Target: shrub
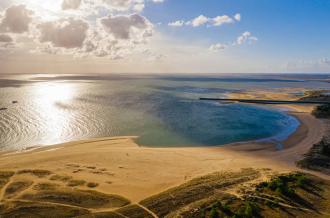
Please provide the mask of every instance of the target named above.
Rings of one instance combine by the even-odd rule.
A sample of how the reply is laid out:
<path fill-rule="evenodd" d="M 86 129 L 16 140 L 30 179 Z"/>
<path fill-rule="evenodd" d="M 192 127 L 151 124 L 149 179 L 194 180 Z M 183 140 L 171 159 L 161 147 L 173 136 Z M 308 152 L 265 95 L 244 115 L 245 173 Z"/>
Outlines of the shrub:
<path fill-rule="evenodd" d="M 251 218 L 258 217 L 259 216 L 260 208 L 254 203 L 250 201 L 246 201 L 248 202 L 245 202 L 244 206 L 240 208 L 236 214 L 232 217 L 242 218 L 241 217 L 247 218 Z"/>
<path fill-rule="evenodd" d="M 318 118 L 330 118 L 330 104 L 323 104 L 325 105 L 320 105 L 315 108 L 312 113 L 313 113 L 314 116 Z"/>
<path fill-rule="evenodd" d="M 94 188 L 98 186 L 99 184 L 94 182 L 91 182 L 87 183 L 87 186 L 90 188 Z"/>
<path fill-rule="evenodd" d="M 259 209 L 257 205 L 252 202 L 248 201 L 247 203 L 246 201 L 244 215 L 247 217 L 254 217 L 258 215 L 259 211 Z"/>
<path fill-rule="evenodd" d="M 216 208 L 217 207 L 212 207 L 211 211 L 210 212 L 210 218 L 218 218 L 219 216 L 218 212 Z"/>
<path fill-rule="evenodd" d="M 230 214 L 231 212 L 230 208 L 228 204 L 224 204 L 222 210 L 223 208 L 223 212 L 227 214 Z"/>

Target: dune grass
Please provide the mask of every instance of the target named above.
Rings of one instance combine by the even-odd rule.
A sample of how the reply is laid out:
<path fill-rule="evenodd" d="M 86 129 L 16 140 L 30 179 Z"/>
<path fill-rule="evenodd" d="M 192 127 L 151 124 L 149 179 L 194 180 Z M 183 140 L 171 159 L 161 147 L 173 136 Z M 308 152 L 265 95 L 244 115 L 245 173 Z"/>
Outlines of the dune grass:
<path fill-rule="evenodd" d="M 47 217 L 77 217 L 91 213 L 86 209 L 78 208 L 67 206 L 59 205 L 55 205 L 44 203 L 37 202 L 37 203 L 32 202 L 28 202 L 14 201 L 16 202 L 11 202 L 2 207 L 0 211 L 0 217 L 21 218 Z"/>
<path fill-rule="evenodd" d="M 236 173 L 216 173 L 198 178 L 194 179 L 189 182 L 182 185 L 146 199 L 140 202 L 140 204 L 146 207 L 161 217 L 165 216 L 173 211 L 177 210 L 184 206 L 210 197 L 218 194 L 218 190 L 224 189 L 257 178 L 259 175 L 258 171 L 251 169 L 245 169 L 241 171 Z"/>
<path fill-rule="evenodd" d="M 70 180 L 69 182 L 68 180 L 67 186 L 73 187 L 78 186 L 82 186 L 86 184 L 86 181 L 84 180 Z"/>
<path fill-rule="evenodd" d="M 30 187 L 33 183 L 32 181 L 27 180 L 17 181 L 10 183 L 7 187 L 5 191 L 5 196 L 6 198 L 10 198 L 23 191 Z"/>
<path fill-rule="evenodd" d="M 87 208 L 105 208 L 103 207 L 112 208 L 121 207 L 126 205 L 130 203 L 129 200 L 117 195 L 110 195 L 95 191 L 75 190 L 64 190 L 56 190 L 40 191 L 36 193 L 26 194 L 22 196 L 22 199 L 29 200 L 44 202 L 50 202 L 77 206 Z"/>
<path fill-rule="evenodd" d="M 8 183 L 10 178 L 15 174 L 15 172 L 9 171 L 0 171 L 0 190 Z"/>
<path fill-rule="evenodd" d="M 328 137 L 324 137 L 320 142 L 313 145 L 313 146 L 307 154 L 305 154 L 303 159 L 297 162 L 297 165 L 300 167 L 312 170 L 320 171 L 326 174 L 330 175 L 330 138 Z"/>
<path fill-rule="evenodd" d="M 203 217 L 210 218 L 226 217 L 245 218 L 270 217 L 303 217 L 307 216 L 322 217 L 326 214 L 330 214 L 330 182 L 311 175 L 297 172 L 288 174 L 275 175 L 268 181 L 261 182 L 251 185 L 252 189 L 246 190 L 239 197 L 228 192 L 228 189 L 235 188 L 239 185 L 248 182 L 257 177 L 258 173 L 251 170 L 246 170 L 239 173 L 219 174 L 213 174 L 203 177 L 195 179 L 187 183 L 142 201 L 140 203 L 160 217 L 166 217 L 170 218 L 179 217 L 199 218 Z"/>
<path fill-rule="evenodd" d="M 38 169 L 25 169 L 17 171 L 17 174 L 30 174 L 40 178 L 43 178 L 48 176 L 54 173 L 52 173 L 52 172 L 48 170 Z"/>

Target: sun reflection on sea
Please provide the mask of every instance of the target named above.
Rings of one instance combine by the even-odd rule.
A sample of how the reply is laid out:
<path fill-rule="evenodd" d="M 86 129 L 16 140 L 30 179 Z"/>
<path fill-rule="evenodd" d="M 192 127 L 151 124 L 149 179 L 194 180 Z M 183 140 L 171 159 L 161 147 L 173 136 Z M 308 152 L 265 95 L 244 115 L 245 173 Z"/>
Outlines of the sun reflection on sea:
<path fill-rule="evenodd" d="M 34 104 L 37 106 L 38 110 L 39 119 L 41 119 L 43 124 L 43 137 L 42 144 L 49 144 L 58 143 L 63 137 L 61 136 L 71 134 L 67 132 L 73 117 L 71 112 L 62 108 L 58 107 L 58 104 L 70 104 L 70 100 L 74 99 L 75 89 L 74 84 L 69 83 L 49 82 L 44 83 L 39 83 L 33 86 L 33 94 L 35 98 Z"/>

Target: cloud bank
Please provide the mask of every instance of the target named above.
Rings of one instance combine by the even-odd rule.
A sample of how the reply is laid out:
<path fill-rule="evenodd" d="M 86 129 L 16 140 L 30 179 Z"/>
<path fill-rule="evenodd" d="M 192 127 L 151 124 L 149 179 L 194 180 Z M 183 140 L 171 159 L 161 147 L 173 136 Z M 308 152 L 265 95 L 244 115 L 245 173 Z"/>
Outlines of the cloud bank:
<path fill-rule="evenodd" d="M 108 57 L 114 59 L 122 58 L 137 50 L 139 46 L 148 43 L 148 39 L 153 36 L 154 26 L 147 18 L 139 14 L 145 7 L 145 0 L 63 0 L 58 2 L 58 11 L 53 11 L 47 12 L 49 16 L 43 16 L 46 10 L 54 9 L 54 2 L 49 2 L 50 7 L 43 10 L 37 9 L 37 7 L 31 8 L 27 5 L 22 4 L 18 5 L 12 5 L 5 9 L 2 14 L 0 12 L 0 46 L 5 47 L 8 43 L 15 44 L 17 39 L 24 38 L 25 42 L 28 39 L 36 45 L 30 50 L 33 52 L 46 52 L 52 54 L 68 54 L 76 56 L 87 56 Z M 155 3 L 162 3 L 162 0 L 149 0 Z M 16 37 L 12 37 L 13 33 Z"/>

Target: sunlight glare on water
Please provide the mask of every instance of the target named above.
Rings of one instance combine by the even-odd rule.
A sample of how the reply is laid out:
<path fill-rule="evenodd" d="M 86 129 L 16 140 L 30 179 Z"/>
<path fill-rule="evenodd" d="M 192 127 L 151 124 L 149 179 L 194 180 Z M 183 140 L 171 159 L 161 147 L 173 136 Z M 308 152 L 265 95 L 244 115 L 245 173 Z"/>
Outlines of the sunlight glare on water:
<path fill-rule="evenodd" d="M 83 75 L 76 76 L 68 75 L 37 75 L 29 76 L 20 75 L 9 77 L 10 80 L 3 79 L 4 84 L 0 88 L 0 107 L 9 108 L 0 112 L 0 149 L 22 149 L 37 145 L 48 145 L 77 140 L 102 137 L 123 136 L 138 136 L 136 141 L 139 145 L 157 147 L 180 146 L 213 146 L 236 142 L 277 137 L 286 137 L 296 129 L 299 123 L 295 118 L 289 116 L 283 112 L 267 107 L 242 104 L 220 104 L 212 102 L 200 102 L 198 97 L 221 97 L 227 93 L 243 90 L 260 88 L 264 89 L 273 88 L 293 87 L 305 85 L 311 87 L 328 87 L 329 83 L 313 82 L 296 82 L 265 78 L 261 77 L 256 79 L 250 77 L 243 79 L 232 78 L 184 77 L 173 77 L 157 76 L 153 77 L 137 76 L 103 76 L 98 77 Z"/>
<path fill-rule="evenodd" d="M 32 94 L 34 97 L 34 104 L 37 109 L 39 117 L 45 125 L 43 130 L 45 133 L 43 137 L 43 143 L 48 144 L 58 140 L 64 135 L 65 127 L 71 125 L 72 117 L 68 111 L 64 110 L 57 106 L 59 104 L 64 104 L 69 101 L 74 97 L 74 84 L 67 83 L 47 82 L 45 83 L 38 83 L 33 86 L 32 90 Z"/>

